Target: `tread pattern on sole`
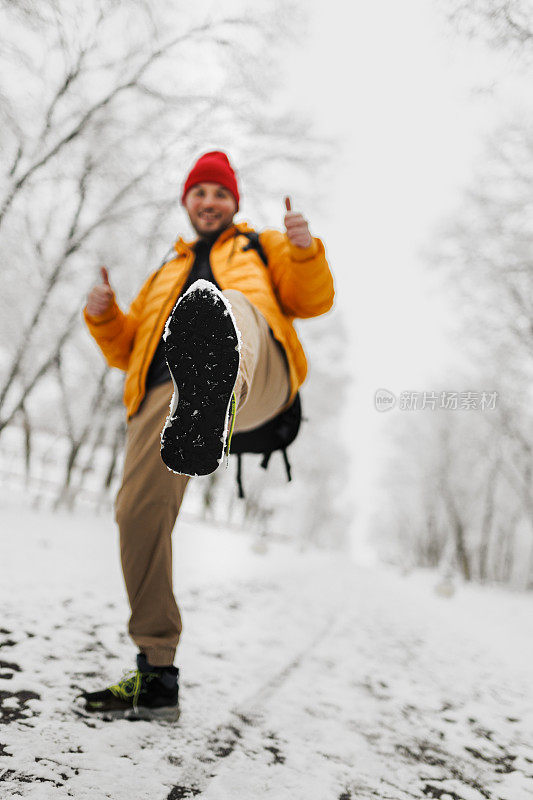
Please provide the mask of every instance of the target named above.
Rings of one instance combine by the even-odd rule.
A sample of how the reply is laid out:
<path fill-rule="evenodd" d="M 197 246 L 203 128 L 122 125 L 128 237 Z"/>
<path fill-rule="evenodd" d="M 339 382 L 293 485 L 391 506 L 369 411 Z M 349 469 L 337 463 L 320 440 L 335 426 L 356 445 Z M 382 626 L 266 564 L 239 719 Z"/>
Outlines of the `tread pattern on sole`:
<path fill-rule="evenodd" d="M 226 441 L 231 400 L 239 369 L 241 344 L 240 336 L 229 302 L 212 283 L 198 279 L 177 302 L 166 323 L 165 332 L 166 357 L 174 387 L 174 391 L 165 425 L 161 433 L 161 457 L 166 466 L 173 472 L 192 476 L 209 474 L 215 471 L 223 458 Z"/>

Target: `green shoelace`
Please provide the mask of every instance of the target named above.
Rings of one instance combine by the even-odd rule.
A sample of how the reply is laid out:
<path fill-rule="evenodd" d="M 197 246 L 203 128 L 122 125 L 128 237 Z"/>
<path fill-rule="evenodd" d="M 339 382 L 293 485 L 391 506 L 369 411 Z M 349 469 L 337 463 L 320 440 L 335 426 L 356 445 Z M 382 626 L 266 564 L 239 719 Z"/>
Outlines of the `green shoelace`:
<path fill-rule="evenodd" d="M 234 392 L 232 395 L 230 412 L 231 418 L 231 422 L 229 428 L 228 438 L 226 444 L 226 466 L 230 465 L 229 464 L 229 458 L 231 442 L 232 437 L 234 429 L 236 414 L 236 397 Z"/>
<path fill-rule="evenodd" d="M 142 687 L 142 678 L 143 674 L 148 681 L 158 676 L 154 673 L 142 673 L 138 670 L 134 670 L 125 674 L 122 680 L 116 684 L 109 687 L 109 690 L 117 697 L 124 700 L 132 700 L 132 704 L 135 709 L 137 703 Z"/>

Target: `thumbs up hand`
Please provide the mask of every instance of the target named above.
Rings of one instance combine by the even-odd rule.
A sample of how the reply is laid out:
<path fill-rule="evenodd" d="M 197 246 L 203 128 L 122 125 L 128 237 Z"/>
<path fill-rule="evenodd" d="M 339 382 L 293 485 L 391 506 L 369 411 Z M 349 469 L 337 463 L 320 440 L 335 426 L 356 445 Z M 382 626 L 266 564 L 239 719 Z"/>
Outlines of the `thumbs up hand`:
<path fill-rule="evenodd" d="M 86 307 L 87 313 L 92 316 L 99 316 L 105 313 L 112 305 L 114 298 L 114 292 L 110 285 L 107 269 L 104 267 L 100 267 L 101 283 L 93 288 L 89 294 Z"/>
<path fill-rule="evenodd" d="M 284 222 L 287 235 L 291 243 L 299 247 L 305 248 L 312 244 L 313 240 L 309 230 L 308 223 L 301 214 L 291 210 L 291 202 L 289 197 L 285 197 L 286 213 L 284 217 Z"/>

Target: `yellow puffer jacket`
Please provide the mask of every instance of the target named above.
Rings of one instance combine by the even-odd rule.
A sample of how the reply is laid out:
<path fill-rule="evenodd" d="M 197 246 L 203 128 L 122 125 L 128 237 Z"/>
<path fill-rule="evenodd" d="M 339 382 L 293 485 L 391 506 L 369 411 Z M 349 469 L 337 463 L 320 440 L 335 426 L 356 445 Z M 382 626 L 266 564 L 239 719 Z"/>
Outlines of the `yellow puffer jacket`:
<path fill-rule="evenodd" d="M 308 318 L 323 314 L 331 308 L 334 296 L 333 280 L 320 239 L 314 238 L 309 248 L 301 248 L 292 244 L 286 235 L 276 230 L 266 230 L 258 236 L 268 260 L 268 268 L 255 250 L 242 251 L 250 241 L 242 233 L 254 230 L 245 223 L 238 223 L 223 231 L 210 250 L 210 261 L 213 274 L 222 290 L 233 289 L 240 290 L 263 315 L 286 352 L 290 369 L 291 388 L 290 403 L 306 377 L 307 364 L 304 352 L 293 325 L 294 318 Z M 102 316 L 90 316 L 84 308 L 83 314 L 89 330 L 101 349 L 109 365 L 127 371 L 123 397 L 128 419 L 136 413 L 144 396 L 146 376 L 167 319 L 181 292 L 191 269 L 195 256 L 190 244 L 180 239 L 173 245 L 177 255 L 148 278 L 126 315 L 115 302 Z"/>

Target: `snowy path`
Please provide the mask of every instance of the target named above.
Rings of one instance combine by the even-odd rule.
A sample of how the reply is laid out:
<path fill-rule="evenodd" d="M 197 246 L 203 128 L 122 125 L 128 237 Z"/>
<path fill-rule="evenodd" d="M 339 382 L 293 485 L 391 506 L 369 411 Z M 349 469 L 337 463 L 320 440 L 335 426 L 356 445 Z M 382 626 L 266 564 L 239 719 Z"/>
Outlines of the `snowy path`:
<path fill-rule="evenodd" d="M 80 687 L 93 688 L 115 680 L 132 664 L 134 650 L 124 631 L 127 614 L 117 556 L 115 526 L 109 518 L 54 516 L 14 508 L 0 512 L 2 540 L 0 647 L 0 797 L 154 800 L 200 797 L 209 799 L 328 800 L 435 798 L 442 800 L 533 800 L 533 691 L 528 667 L 532 662 L 531 597 L 493 589 L 461 588 L 451 599 L 435 595 L 433 575 L 400 576 L 383 569 L 363 569 L 336 555 L 300 553 L 274 546 L 265 556 L 252 552 L 248 536 L 181 522 L 174 534 L 177 594 L 185 623 L 178 661 L 181 671 L 182 716 L 178 725 L 91 719 L 73 712 L 73 700 Z"/>

